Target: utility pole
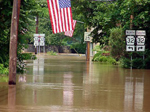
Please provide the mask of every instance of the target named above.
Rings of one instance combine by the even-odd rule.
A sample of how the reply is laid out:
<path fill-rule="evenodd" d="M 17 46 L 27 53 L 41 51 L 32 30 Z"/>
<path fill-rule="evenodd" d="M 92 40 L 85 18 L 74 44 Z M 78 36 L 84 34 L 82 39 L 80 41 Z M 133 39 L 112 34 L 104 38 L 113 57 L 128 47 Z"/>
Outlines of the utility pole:
<path fill-rule="evenodd" d="M 36 34 L 38 34 L 38 14 L 36 17 Z M 38 52 L 37 47 L 37 46 L 35 46 L 35 54 L 37 54 L 37 50 Z"/>
<path fill-rule="evenodd" d="M 18 30 L 19 18 L 20 8 L 21 0 L 14 0 L 13 3 L 13 9 L 11 23 L 11 27 L 10 38 L 10 42 L 9 57 L 9 85 L 16 85 L 16 74 L 17 58 L 17 46 L 18 34 Z"/>

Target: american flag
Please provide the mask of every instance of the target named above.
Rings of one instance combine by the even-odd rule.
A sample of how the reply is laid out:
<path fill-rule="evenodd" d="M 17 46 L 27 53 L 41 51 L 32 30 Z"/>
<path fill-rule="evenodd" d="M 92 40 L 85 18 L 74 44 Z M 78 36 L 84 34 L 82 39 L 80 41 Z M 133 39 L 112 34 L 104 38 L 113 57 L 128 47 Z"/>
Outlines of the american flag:
<path fill-rule="evenodd" d="M 68 36 L 72 37 L 73 35 L 73 34 L 75 27 L 76 24 L 76 20 L 73 20 L 73 30 L 67 31 L 66 30 L 64 34 L 67 36 Z"/>
<path fill-rule="evenodd" d="M 73 22 L 72 15 L 71 4 L 70 0 L 47 0 L 48 6 L 50 17 L 52 27 L 53 33 L 65 32 L 66 31 L 73 30 Z"/>

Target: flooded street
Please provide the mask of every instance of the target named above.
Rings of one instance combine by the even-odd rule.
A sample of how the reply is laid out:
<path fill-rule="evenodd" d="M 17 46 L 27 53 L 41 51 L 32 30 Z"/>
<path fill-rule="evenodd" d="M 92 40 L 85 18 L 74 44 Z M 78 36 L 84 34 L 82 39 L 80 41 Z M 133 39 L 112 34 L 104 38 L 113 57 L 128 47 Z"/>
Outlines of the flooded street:
<path fill-rule="evenodd" d="M 23 75 L 17 75 L 17 86 L 8 86 L 8 84 L 4 82 L 0 82 L 0 112 L 150 112 L 150 70 L 128 69 L 124 69 L 120 67 L 106 64 L 102 64 L 95 62 L 86 62 L 85 56 L 39 56 L 37 60 L 31 60 L 27 62 L 27 72 Z"/>

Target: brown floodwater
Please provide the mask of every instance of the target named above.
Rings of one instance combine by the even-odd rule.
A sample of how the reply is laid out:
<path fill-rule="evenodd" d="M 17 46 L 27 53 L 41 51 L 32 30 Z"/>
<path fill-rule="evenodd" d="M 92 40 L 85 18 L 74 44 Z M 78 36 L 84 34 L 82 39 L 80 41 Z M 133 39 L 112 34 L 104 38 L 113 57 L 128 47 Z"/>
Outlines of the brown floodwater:
<path fill-rule="evenodd" d="M 103 64 L 96 62 L 86 62 L 84 56 L 40 56 L 37 60 L 33 60 L 27 61 L 27 70 L 25 74 L 21 75 L 17 74 L 17 86 L 10 86 L 5 82 L 0 82 L 0 112 L 150 112 L 150 70 L 134 69 L 124 69 L 120 67 L 107 64 Z"/>

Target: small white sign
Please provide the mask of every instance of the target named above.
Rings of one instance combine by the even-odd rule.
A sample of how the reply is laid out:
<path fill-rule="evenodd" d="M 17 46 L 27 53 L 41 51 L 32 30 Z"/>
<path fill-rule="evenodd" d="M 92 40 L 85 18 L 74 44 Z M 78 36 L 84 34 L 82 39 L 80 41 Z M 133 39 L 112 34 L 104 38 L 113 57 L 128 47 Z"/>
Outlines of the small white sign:
<path fill-rule="evenodd" d="M 84 32 L 84 41 L 91 41 L 91 37 L 89 36 L 90 34 L 90 32 Z"/>
<path fill-rule="evenodd" d="M 126 51 L 135 51 L 135 46 L 126 46 Z"/>
<path fill-rule="evenodd" d="M 45 37 L 44 39 L 45 35 L 46 34 L 34 34 L 34 46 L 40 46 L 38 45 L 43 46 L 45 46 Z"/>
<path fill-rule="evenodd" d="M 43 40 L 41 43 L 40 41 L 40 46 L 45 46 L 45 42 Z"/>
<path fill-rule="evenodd" d="M 136 51 L 145 51 L 145 46 L 136 46 Z"/>
<path fill-rule="evenodd" d="M 134 45 L 135 41 L 135 37 L 133 36 L 128 36 L 127 35 L 126 40 L 127 45 Z"/>
<path fill-rule="evenodd" d="M 145 43 L 145 37 L 143 36 L 137 36 L 136 41 L 137 41 L 137 45 L 144 45 Z"/>
<path fill-rule="evenodd" d="M 34 34 L 34 37 L 38 37 L 40 35 L 38 34 Z"/>
<path fill-rule="evenodd" d="M 38 37 L 34 37 L 34 46 L 38 46 L 39 44 L 38 40 L 39 38 Z"/>
<path fill-rule="evenodd" d="M 135 30 L 126 30 L 126 35 L 135 35 Z"/>
<path fill-rule="evenodd" d="M 44 37 L 40 37 L 40 46 L 44 46 L 45 44 L 45 38 Z"/>
<path fill-rule="evenodd" d="M 45 34 L 34 34 L 34 37 L 45 37 Z"/>
<path fill-rule="evenodd" d="M 136 33 L 136 35 L 141 35 L 145 36 L 146 35 L 146 31 L 144 30 L 137 30 Z"/>

